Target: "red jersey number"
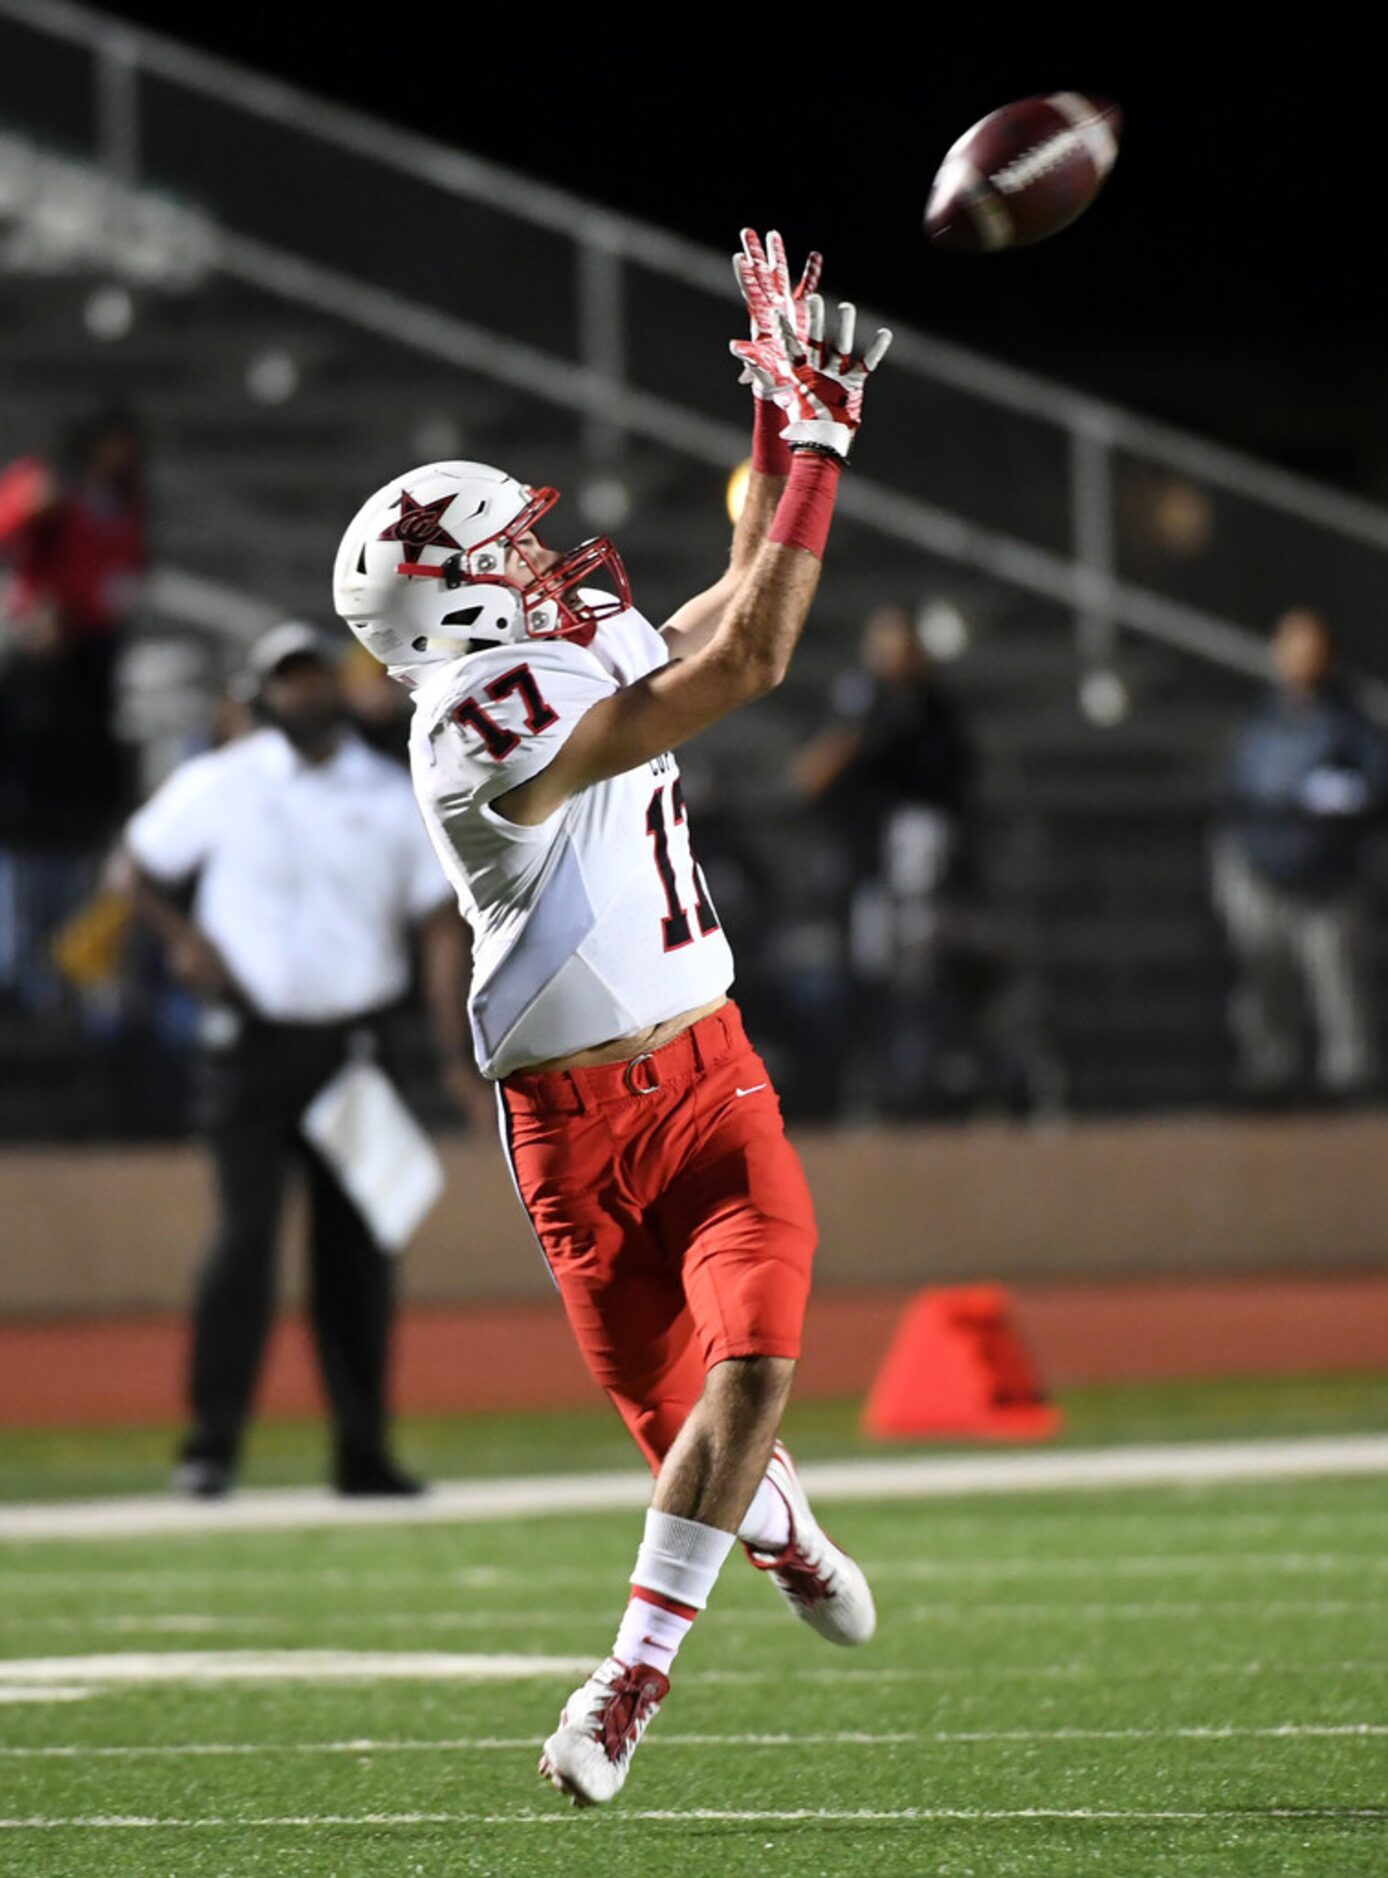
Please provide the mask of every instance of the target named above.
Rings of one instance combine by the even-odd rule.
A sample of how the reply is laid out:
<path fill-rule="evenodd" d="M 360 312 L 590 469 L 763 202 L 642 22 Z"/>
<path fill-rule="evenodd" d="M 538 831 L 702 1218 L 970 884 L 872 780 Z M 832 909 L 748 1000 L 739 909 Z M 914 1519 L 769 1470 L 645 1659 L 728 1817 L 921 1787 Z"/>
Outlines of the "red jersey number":
<path fill-rule="evenodd" d="M 543 697 L 528 665 L 521 664 L 484 686 L 484 697 L 497 704 L 518 693 L 523 703 L 525 728 L 534 735 L 558 721 L 558 714 Z M 453 709 L 453 720 L 462 727 L 475 731 L 490 756 L 500 762 L 519 746 L 521 735 L 505 727 L 474 698 L 470 697 Z"/>
<path fill-rule="evenodd" d="M 661 922 L 664 949 L 668 952 L 690 944 L 694 937 L 689 915 L 682 902 L 665 820 L 664 789 L 663 784 L 655 790 L 647 810 L 646 829 L 653 842 L 654 862 L 665 894 L 668 911 Z M 707 936 L 720 929 L 720 922 L 708 894 L 706 884 L 690 843 L 689 859 L 695 896 L 694 909 L 700 936 Z M 675 827 L 686 823 L 686 812 L 681 783 L 677 778 L 671 790 L 672 821 Z"/>

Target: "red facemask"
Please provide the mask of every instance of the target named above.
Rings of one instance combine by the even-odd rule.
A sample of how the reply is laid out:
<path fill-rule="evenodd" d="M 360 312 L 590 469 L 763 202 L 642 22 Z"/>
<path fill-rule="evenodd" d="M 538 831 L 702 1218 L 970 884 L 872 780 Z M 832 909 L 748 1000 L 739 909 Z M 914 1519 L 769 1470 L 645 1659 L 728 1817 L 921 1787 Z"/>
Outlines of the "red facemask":
<path fill-rule="evenodd" d="M 600 623 L 631 606 L 630 581 L 615 545 L 606 535 L 585 540 L 543 569 L 518 544 L 560 500 L 559 492 L 546 486 L 534 490 L 526 506 L 494 535 L 439 564 L 401 563 L 396 572 L 404 576 L 442 578 L 449 587 L 465 585 L 503 585 L 515 587 L 522 595 L 529 638 L 571 640 L 583 646 L 590 644 Z M 503 565 L 508 554 L 514 553 L 529 573 L 529 581 L 521 582 L 504 573 L 472 573 L 467 566 L 481 551 L 495 545 Z M 614 596 L 591 602 L 580 599 L 574 589 L 605 574 L 617 591 Z M 552 604 L 556 623 L 530 626 L 533 615 Z"/>

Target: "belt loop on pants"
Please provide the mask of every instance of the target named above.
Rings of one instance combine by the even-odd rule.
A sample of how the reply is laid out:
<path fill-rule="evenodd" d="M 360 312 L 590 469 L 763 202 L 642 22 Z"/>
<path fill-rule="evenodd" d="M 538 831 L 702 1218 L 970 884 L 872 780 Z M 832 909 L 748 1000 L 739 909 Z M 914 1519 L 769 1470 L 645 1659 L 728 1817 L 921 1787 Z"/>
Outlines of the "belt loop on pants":
<path fill-rule="evenodd" d="M 643 1095 L 656 1093 L 660 1086 L 659 1072 L 654 1062 L 654 1053 L 646 1050 L 631 1058 L 624 1065 L 622 1079 L 624 1086 L 632 1095 Z"/>
<path fill-rule="evenodd" d="M 701 1073 L 725 1060 L 734 1047 L 736 1034 L 729 1020 L 727 1004 L 700 1020 L 683 1033 L 681 1040 L 687 1037 L 695 1069 Z"/>
<path fill-rule="evenodd" d="M 579 1078 L 569 1071 L 565 1071 L 562 1076 L 574 1103 L 573 1112 L 581 1115 L 587 1112 L 587 1107 Z"/>

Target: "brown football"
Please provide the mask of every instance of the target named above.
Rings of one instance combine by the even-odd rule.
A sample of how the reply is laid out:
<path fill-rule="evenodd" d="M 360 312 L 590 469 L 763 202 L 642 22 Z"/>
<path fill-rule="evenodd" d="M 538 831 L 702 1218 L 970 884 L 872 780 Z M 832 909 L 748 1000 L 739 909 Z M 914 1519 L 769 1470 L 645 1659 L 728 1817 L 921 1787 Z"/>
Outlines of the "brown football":
<path fill-rule="evenodd" d="M 934 179 L 924 218 L 927 234 L 941 247 L 964 252 L 983 252 L 1040 242 L 1075 220 L 1095 198 L 1116 159 L 1122 118 L 1118 107 L 1107 100 L 1074 92 L 1063 92 L 1006 105 L 980 120 L 949 149 Z"/>

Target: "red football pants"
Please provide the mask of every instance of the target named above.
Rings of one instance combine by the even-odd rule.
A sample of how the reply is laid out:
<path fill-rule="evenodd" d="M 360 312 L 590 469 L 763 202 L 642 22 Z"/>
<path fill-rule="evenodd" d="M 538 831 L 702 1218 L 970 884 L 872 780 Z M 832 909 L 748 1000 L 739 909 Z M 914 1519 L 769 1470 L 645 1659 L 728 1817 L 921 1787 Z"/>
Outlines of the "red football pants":
<path fill-rule="evenodd" d="M 798 1156 L 786 1138 L 777 1099 L 764 1064 L 748 1042 L 737 1008 L 730 1002 L 653 1053 L 622 1063 L 558 1072 L 516 1074 L 500 1084 L 504 1141 L 520 1197 L 556 1283 L 588 1368 L 615 1405 L 654 1469 L 658 1467 L 702 1391 L 706 1371 L 728 1357 L 798 1357 L 816 1235 L 811 1199 Z"/>

